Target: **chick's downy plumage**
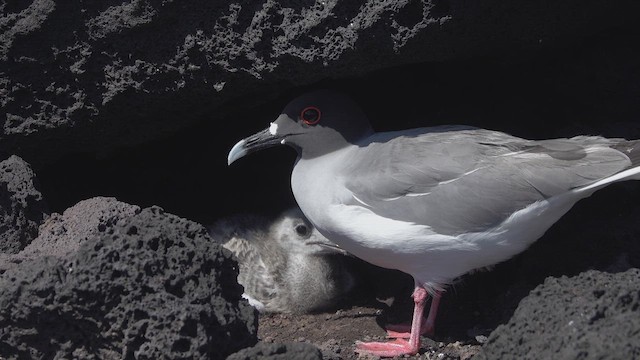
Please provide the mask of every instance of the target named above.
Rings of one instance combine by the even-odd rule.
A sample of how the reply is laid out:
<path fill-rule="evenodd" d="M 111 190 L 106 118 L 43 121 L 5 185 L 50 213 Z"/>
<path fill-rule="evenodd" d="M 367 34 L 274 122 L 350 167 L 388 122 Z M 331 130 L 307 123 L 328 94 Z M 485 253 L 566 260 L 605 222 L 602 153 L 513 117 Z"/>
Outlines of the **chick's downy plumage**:
<path fill-rule="evenodd" d="M 284 212 L 273 222 L 266 217 L 253 214 L 238 215 L 218 220 L 208 228 L 212 237 L 237 257 L 239 266 L 238 282 L 245 287 L 244 297 L 261 312 L 306 313 L 320 311 L 336 306 L 343 296 L 353 288 L 355 279 L 345 260 L 346 253 L 321 235 L 309 222 L 298 208 L 291 208 Z"/>

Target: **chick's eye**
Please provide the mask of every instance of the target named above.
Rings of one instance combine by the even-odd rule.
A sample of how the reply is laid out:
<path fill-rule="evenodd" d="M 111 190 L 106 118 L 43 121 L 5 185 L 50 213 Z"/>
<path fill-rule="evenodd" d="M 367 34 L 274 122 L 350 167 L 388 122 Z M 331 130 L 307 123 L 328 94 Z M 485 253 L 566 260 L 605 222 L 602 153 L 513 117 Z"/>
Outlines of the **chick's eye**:
<path fill-rule="evenodd" d="M 295 230 L 297 234 L 301 236 L 305 236 L 309 234 L 309 228 L 304 224 L 300 224 L 295 226 Z"/>
<path fill-rule="evenodd" d="M 301 120 L 306 124 L 309 125 L 313 125 L 317 124 L 320 120 L 321 116 L 321 112 L 320 111 L 317 107 L 313 106 L 310 106 L 303 109 L 300 115 Z"/>

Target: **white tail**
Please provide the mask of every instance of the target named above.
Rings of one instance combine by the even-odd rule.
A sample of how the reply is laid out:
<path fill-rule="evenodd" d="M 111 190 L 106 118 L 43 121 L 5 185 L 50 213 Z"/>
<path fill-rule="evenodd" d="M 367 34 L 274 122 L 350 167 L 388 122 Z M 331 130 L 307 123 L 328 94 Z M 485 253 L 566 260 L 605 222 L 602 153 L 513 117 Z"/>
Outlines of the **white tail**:
<path fill-rule="evenodd" d="M 600 180 L 592 184 L 578 188 L 577 188 L 572 191 L 579 192 L 587 192 L 586 196 L 587 196 L 600 189 L 612 183 L 621 181 L 630 180 L 640 180 L 640 165 L 623 171 L 608 177 Z"/>

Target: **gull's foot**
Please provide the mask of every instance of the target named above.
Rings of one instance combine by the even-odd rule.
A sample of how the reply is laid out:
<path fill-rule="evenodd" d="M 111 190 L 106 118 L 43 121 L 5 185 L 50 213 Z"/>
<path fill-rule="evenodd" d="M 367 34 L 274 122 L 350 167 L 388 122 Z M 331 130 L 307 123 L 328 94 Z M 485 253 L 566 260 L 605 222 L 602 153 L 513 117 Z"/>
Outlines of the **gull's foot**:
<path fill-rule="evenodd" d="M 399 338 L 408 339 L 410 336 L 411 324 L 387 324 L 385 328 L 388 338 Z M 427 322 L 424 318 L 421 326 L 420 335 L 427 336 L 432 336 L 434 332 L 434 326 L 428 326 Z"/>
<path fill-rule="evenodd" d="M 387 333 L 387 337 L 390 338 L 398 338 L 407 339 L 410 337 L 411 325 L 409 324 L 390 324 L 384 327 Z"/>
<path fill-rule="evenodd" d="M 402 339 L 396 339 L 389 342 L 357 342 L 355 351 L 359 354 L 368 355 L 372 355 L 382 357 L 391 357 L 405 355 L 413 355 L 418 353 L 419 345 L 413 346 L 407 341 Z"/>

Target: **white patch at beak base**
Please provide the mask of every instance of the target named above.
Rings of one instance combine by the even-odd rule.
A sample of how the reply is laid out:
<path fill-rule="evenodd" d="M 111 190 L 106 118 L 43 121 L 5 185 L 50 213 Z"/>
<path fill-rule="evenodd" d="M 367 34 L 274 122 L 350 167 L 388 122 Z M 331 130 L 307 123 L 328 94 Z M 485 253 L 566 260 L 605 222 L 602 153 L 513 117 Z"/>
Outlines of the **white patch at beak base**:
<path fill-rule="evenodd" d="M 278 125 L 276 123 L 272 122 L 270 124 L 269 131 L 271 135 L 277 135 L 277 131 Z"/>

